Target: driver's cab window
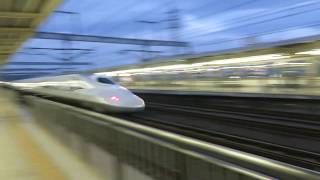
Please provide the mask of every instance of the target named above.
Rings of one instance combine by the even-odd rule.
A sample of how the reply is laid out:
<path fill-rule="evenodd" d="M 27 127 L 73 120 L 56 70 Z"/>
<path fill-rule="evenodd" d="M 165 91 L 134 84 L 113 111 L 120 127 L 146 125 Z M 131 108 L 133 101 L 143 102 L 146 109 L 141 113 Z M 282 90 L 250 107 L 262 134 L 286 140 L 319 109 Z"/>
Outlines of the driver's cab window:
<path fill-rule="evenodd" d="M 115 83 L 111 80 L 107 78 L 103 77 L 98 77 L 97 80 L 99 83 L 106 84 L 114 85 Z"/>

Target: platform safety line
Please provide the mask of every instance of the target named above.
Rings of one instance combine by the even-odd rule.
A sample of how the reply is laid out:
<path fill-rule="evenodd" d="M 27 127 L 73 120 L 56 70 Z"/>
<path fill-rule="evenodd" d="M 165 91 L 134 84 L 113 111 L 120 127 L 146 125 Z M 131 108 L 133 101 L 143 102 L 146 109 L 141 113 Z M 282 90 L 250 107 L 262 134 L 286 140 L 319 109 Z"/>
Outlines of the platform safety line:
<path fill-rule="evenodd" d="M 46 153 L 44 153 L 42 149 L 36 143 L 28 133 L 21 125 L 20 123 L 24 123 L 22 122 L 16 122 L 19 120 L 16 120 L 12 125 L 13 132 L 16 138 L 20 144 L 22 150 L 28 159 L 30 160 L 31 164 L 36 171 L 40 177 L 41 180 L 64 180 L 68 179 L 66 177 L 59 168 L 55 166 Z"/>

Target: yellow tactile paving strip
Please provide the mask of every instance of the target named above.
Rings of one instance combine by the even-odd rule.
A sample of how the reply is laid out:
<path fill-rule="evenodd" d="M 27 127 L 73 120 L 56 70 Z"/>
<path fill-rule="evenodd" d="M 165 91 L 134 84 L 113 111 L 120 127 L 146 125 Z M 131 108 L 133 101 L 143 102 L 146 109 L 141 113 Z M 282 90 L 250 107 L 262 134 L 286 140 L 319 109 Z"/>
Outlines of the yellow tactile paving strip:
<path fill-rule="evenodd" d="M 0 124 L 0 179 L 7 180 L 25 179 L 28 180 L 39 179 L 39 178 L 36 171 L 30 166 L 29 159 L 26 157 L 21 149 L 21 146 L 15 141 L 15 137 L 13 137 L 12 129 L 11 125 L 7 122 L 5 122 L 2 120 Z"/>
<path fill-rule="evenodd" d="M 32 122 L 30 118 L 22 119 L 21 114 L 16 108 L 17 107 L 13 100 L 14 97 L 11 92 L 5 91 L 0 89 L 0 169 L 0 180 L 42 180 L 87 179 L 103 179 L 92 169 L 81 161 L 60 144 L 52 137 Z M 54 152 L 50 152 L 51 149 Z"/>
<path fill-rule="evenodd" d="M 18 143 L 22 146 L 24 154 L 28 158 L 30 163 L 33 167 L 32 168 L 37 170 L 37 173 L 40 178 L 40 179 L 53 180 L 62 180 L 66 179 L 66 178 L 62 173 L 52 162 L 49 158 L 47 154 L 45 154 L 42 150 L 34 141 L 25 129 L 21 127 L 18 123 L 14 123 L 12 126 L 14 135 L 16 138 Z"/>

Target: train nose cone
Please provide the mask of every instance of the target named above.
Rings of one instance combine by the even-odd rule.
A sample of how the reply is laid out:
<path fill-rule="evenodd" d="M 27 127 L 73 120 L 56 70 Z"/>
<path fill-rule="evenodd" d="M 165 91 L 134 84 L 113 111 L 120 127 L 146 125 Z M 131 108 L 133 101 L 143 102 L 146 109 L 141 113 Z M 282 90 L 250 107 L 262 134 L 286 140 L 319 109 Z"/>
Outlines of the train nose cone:
<path fill-rule="evenodd" d="M 145 103 L 144 100 L 137 96 L 133 94 L 132 93 L 133 97 L 130 103 L 131 105 L 132 106 L 138 108 L 144 108 L 145 107 Z"/>
<path fill-rule="evenodd" d="M 120 93 L 117 95 L 118 99 L 114 98 L 116 97 L 114 96 L 109 97 L 115 106 L 116 105 L 124 107 L 139 108 L 144 108 L 145 105 L 143 100 L 139 97 L 130 92 L 131 93 Z"/>
<path fill-rule="evenodd" d="M 134 94 L 125 88 L 121 87 L 116 87 L 105 89 L 100 89 L 99 91 L 99 95 L 105 99 L 103 100 L 115 106 L 133 108 L 141 108 L 143 109 L 145 105 L 144 101 L 139 97 Z"/>

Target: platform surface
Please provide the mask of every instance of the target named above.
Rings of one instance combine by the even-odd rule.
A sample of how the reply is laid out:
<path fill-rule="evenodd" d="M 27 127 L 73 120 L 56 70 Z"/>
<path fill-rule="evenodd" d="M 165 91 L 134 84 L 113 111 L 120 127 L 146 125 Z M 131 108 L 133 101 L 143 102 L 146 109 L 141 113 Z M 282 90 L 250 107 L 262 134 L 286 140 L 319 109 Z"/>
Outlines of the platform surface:
<path fill-rule="evenodd" d="M 15 101 L 15 97 L 11 92 L 4 90 L 0 90 L 0 104 L 1 102 L 0 114 L 0 179 L 20 180 L 42 180 L 51 179 L 58 180 L 69 179 L 88 179 L 92 180 L 99 179 L 107 179 L 101 176 L 98 172 L 55 138 L 48 132 L 35 123 L 32 118 L 32 115 Z"/>

